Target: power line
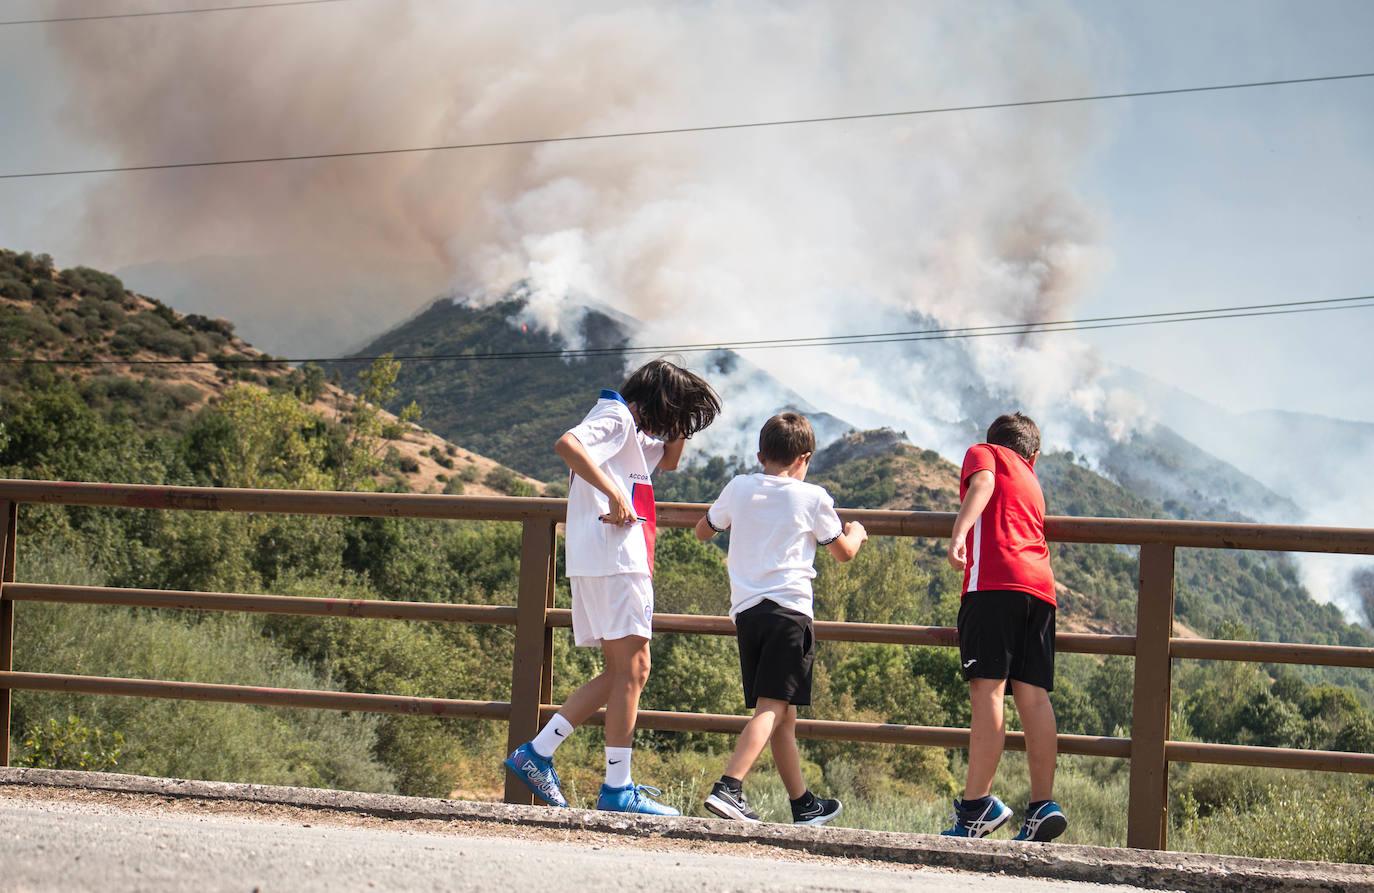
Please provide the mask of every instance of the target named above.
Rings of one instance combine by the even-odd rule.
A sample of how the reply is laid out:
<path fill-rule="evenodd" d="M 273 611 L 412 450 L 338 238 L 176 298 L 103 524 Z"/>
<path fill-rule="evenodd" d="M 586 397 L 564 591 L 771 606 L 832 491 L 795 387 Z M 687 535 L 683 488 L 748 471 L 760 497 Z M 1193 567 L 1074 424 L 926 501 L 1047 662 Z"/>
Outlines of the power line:
<path fill-rule="evenodd" d="M 0 26 L 15 25 L 25 25 L 152 17 L 282 7 L 311 5 L 340 2 L 350 2 L 350 0 L 278 0 L 278 2 L 263 2 L 240 5 L 198 8 L 175 10 L 59 17 L 39 19 L 0 21 Z"/>
<path fill-rule="evenodd" d="M 622 355 L 699 353 L 721 350 L 743 351 L 765 349 L 841 346 L 1048 334 L 1226 319 L 1249 318 L 1354 309 L 1374 309 L 1374 294 L 1363 296 L 1217 308 L 985 326 L 940 328 L 870 334 L 648 346 L 633 346 L 560 350 L 512 351 L 477 354 L 434 354 L 390 355 L 391 359 L 407 362 L 472 361 L 587 358 Z M 386 355 L 369 356 L 290 358 L 258 357 L 226 357 L 204 360 L 161 359 L 155 360 L 46 360 L 31 358 L 0 358 L 0 364 L 38 363 L 57 366 L 211 365 L 220 366 L 255 366 L 314 363 L 371 363 Z"/>
<path fill-rule="evenodd" d="M 162 163 L 100 168 L 0 174 L 0 180 L 11 179 L 117 173 L 383 156 L 519 146 L 737 130 L 954 113 L 1196 93 L 1373 78 L 1374 72 L 1359 73 L 1181 88 L 1140 91 L 910 110 L 725 124 L 552 137 L 543 137 L 428 146 L 205 161 Z"/>

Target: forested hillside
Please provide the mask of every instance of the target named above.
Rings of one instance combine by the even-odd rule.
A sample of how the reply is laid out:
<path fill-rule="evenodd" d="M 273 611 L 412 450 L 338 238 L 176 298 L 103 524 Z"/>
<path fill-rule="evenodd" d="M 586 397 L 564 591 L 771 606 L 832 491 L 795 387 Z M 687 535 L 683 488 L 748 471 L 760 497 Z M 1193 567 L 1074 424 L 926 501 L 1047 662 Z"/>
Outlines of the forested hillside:
<path fill-rule="evenodd" d="M 251 355 L 228 331 L 198 343 L 190 322 L 93 271 L 56 271 L 42 258 L 0 253 L 5 360 L 0 366 L 0 476 L 160 483 L 361 489 L 464 486 L 461 461 L 443 481 L 406 472 L 388 447 L 416 435 L 405 420 L 377 412 L 407 368 L 383 360 L 368 367 L 363 381 L 369 398 L 326 413 L 315 389 L 328 376 L 272 364 L 204 366 L 204 388 L 136 366 L 69 367 L 42 361 Z M 520 527 L 509 524 L 22 507 L 17 577 L 25 581 L 485 604 L 515 603 Z M 477 798 L 499 797 L 505 728 L 495 723 L 16 692 L 12 750 L 21 764 Z M 504 700 L 508 698 L 513 638 L 500 627 L 156 611 L 21 603 L 16 606 L 16 670 Z M 1177 766 L 1171 771 L 1173 842 L 1179 846 L 1263 855 L 1374 861 L 1369 782 L 1352 777 Z M 1304 678 L 1288 668 L 1177 662 L 1172 738 L 1367 751 L 1374 749 L 1374 722 L 1363 691 Z M 950 649 L 821 643 L 811 717 L 967 726 L 967 692 Z M 929 832 L 941 826 L 963 770 L 960 751 L 806 741 L 807 774 L 821 791 L 846 800 L 842 824 Z M 953 625 L 960 581 L 943 560 L 943 543 L 875 537 L 848 565 L 818 557 L 817 615 L 832 620 Z M 1252 555 L 1180 566 L 1180 617 L 1198 633 L 1247 638 L 1265 629 L 1310 641 L 1359 639 L 1366 631 L 1336 623 L 1311 605 L 1302 636 L 1292 633 L 1301 618 L 1265 614 L 1267 605 L 1303 595 L 1277 565 Z M 890 451 L 839 463 L 817 474 L 843 506 L 952 509 L 954 467 L 927 450 L 900 445 Z M 644 708 L 743 713 L 734 643 L 728 637 L 658 636 Z M 1133 615 L 1135 558 L 1128 549 L 1058 547 L 1064 628 L 1120 629 Z M 1129 734 L 1131 691 L 1130 659 L 1062 655 L 1053 696 L 1062 731 L 1094 735 Z M 694 814 L 734 743 L 727 736 L 641 732 L 635 778 L 663 786 L 670 802 Z M 729 589 L 722 549 L 674 529 L 659 538 L 656 590 L 659 611 L 724 613 Z M 1064 758 L 1059 795 L 1074 813 L 1070 842 L 1118 844 L 1124 841 L 1125 763 Z M 1042 472 L 1053 512 L 1150 515 L 1159 511 L 1063 457 L 1047 457 Z M 585 804 L 599 785 L 600 731 L 588 728 L 559 750 L 560 770 L 573 803 Z M 736 468 L 713 458 L 695 468 L 658 477 L 659 498 L 709 501 Z M 600 654 L 555 638 L 554 700 L 558 701 L 599 668 Z M 767 817 L 786 811 L 782 788 L 760 771 L 749 793 Z M 1009 754 L 999 790 L 1008 803 L 1026 799 L 1024 760 Z M 510 493 L 534 485 L 506 471 Z M 1353 818 L 1336 827 L 1326 819 L 1332 811 Z M 566 582 L 560 579 L 556 601 L 568 606 Z M 150 335 L 164 331 L 170 355 Z"/>
<path fill-rule="evenodd" d="M 561 480 L 567 472 L 550 446 L 565 431 L 580 420 L 601 388 L 618 386 L 624 374 L 624 356 L 618 352 L 559 360 L 562 341 L 538 329 L 522 330 L 507 322 L 520 303 L 507 300 L 478 311 L 447 300 L 438 300 L 416 318 L 371 342 L 359 352 L 366 357 L 395 352 L 409 356 L 446 356 L 454 359 L 406 364 L 397 381 L 398 392 L 425 407 L 426 423 L 452 440 L 545 481 Z M 626 343 L 620 328 L 604 315 L 592 311 L 583 319 L 583 336 L 589 349 L 620 348 Z M 337 371 L 346 386 L 367 363 L 344 362 L 325 365 L 329 372 Z M 481 355 L 494 355 L 544 351 L 544 358 L 479 359 Z"/>

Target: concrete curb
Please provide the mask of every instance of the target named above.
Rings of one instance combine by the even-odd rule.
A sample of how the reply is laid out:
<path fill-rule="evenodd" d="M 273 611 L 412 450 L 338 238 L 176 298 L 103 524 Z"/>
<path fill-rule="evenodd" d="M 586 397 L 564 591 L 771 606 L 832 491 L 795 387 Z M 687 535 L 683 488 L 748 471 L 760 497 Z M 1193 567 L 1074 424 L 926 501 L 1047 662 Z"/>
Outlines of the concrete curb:
<path fill-rule="evenodd" d="M 1082 846 L 1031 844 L 1000 840 L 961 840 L 929 835 L 765 823 L 758 825 L 712 819 L 640 816 L 575 809 L 563 809 L 302 788 L 157 778 L 88 772 L 0 767 L 0 784 L 82 789 L 170 797 L 283 805 L 301 808 L 337 810 L 383 817 L 487 822 L 647 837 L 762 844 L 819 855 L 948 868 L 973 873 L 992 873 L 1206 893 L 1280 891 L 1287 893 L 1374 893 L 1374 867 L 1331 863 L 1288 861 Z"/>

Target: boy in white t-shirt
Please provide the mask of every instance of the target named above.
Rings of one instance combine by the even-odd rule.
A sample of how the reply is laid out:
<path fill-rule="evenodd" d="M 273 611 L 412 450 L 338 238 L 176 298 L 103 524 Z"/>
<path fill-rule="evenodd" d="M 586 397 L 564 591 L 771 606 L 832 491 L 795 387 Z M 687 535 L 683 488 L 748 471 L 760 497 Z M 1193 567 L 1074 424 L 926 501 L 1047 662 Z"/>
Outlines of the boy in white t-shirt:
<path fill-rule="evenodd" d="M 671 363 L 655 359 L 629 376 L 618 391 L 606 390 L 582 422 L 563 435 L 554 447 L 572 471 L 566 522 L 566 572 L 571 585 L 575 645 L 602 647 L 605 670 L 573 693 L 535 738 L 516 749 L 504 762 L 539 797 L 553 806 L 567 806 L 551 759 L 558 746 L 598 709 L 605 705 L 606 778 L 597 800 L 597 809 L 675 816 L 679 812 L 644 795 L 661 791 L 633 783 L 629 764 L 639 696 L 649 676 L 653 605 L 652 571 L 656 524 L 651 472 L 676 468 L 687 438 L 708 426 L 721 409 L 718 397 L 703 379 Z"/>
<path fill-rule="evenodd" d="M 814 642 L 812 581 L 816 546 L 821 543 L 840 562 L 851 560 L 868 536 L 857 520 L 842 526 L 831 497 L 823 488 L 804 481 L 815 445 L 814 429 L 803 415 L 788 411 L 769 419 L 760 432 L 758 457 L 764 472 L 733 477 L 694 529 L 699 540 L 707 541 L 716 533 L 731 529 L 728 564 L 731 587 L 730 617 L 736 625 L 746 706 L 756 710 L 742 733 L 728 767 L 704 803 L 709 811 L 726 818 L 761 822 L 743 794 L 742 781 L 767 744 L 771 746 L 776 765 L 789 797 L 794 823 L 822 825 L 834 818 L 842 808 L 840 800 L 817 798 L 806 788 L 795 738 L 797 706 L 810 704 Z"/>

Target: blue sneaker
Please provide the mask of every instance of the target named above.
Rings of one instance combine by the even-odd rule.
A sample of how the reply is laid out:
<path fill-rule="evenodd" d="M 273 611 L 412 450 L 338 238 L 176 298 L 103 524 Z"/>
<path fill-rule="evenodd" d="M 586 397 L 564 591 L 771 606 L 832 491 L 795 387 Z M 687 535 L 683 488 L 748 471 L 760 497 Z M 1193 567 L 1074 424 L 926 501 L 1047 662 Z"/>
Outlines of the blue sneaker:
<path fill-rule="evenodd" d="M 1012 840 L 1046 842 L 1058 837 L 1066 830 L 1067 821 L 1061 807 L 1054 800 L 1047 800 L 1039 803 L 1033 811 L 1028 808 L 1022 827 Z"/>
<path fill-rule="evenodd" d="M 543 757 L 534 750 L 531 743 L 527 742 L 519 747 L 508 757 L 504 760 L 504 765 L 525 783 L 534 794 L 548 804 L 557 807 L 564 807 L 568 805 L 561 791 L 561 783 L 550 758 Z"/>
<path fill-rule="evenodd" d="M 597 802 L 597 810 L 613 811 L 664 816 L 680 816 L 678 810 L 645 796 L 644 792 L 648 792 L 656 796 L 662 796 L 662 790 L 649 786 L 631 784 L 621 788 L 615 788 L 602 784 Z"/>
<path fill-rule="evenodd" d="M 988 796 L 986 805 L 981 808 L 966 809 L 962 800 L 954 800 L 953 826 L 941 832 L 942 836 L 981 838 L 998 829 L 1012 817 L 1012 810 L 995 796 Z"/>

